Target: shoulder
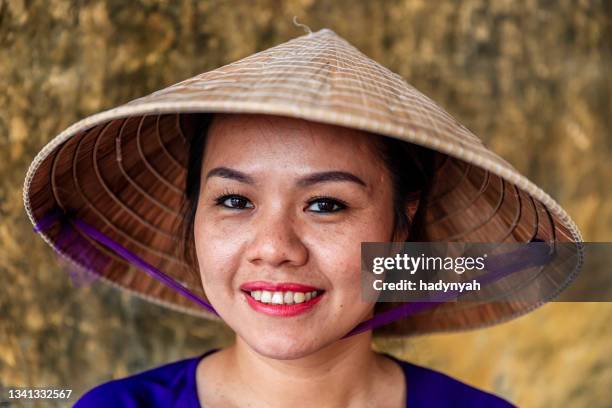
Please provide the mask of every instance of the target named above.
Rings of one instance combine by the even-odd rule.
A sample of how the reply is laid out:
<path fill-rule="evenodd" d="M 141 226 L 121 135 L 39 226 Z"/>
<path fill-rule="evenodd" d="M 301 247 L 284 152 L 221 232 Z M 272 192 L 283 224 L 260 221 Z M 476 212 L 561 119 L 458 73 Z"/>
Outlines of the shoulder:
<path fill-rule="evenodd" d="M 406 375 L 408 406 L 467 407 L 516 407 L 504 399 L 493 394 L 476 388 L 450 376 L 441 372 L 422 366 L 398 359 L 392 356 L 391 357 L 401 365 Z"/>
<path fill-rule="evenodd" d="M 116 407 L 140 407 L 173 406 L 182 401 L 187 402 L 193 395 L 190 391 L 195 389 L 194 381 L 191 375 L 200 357 L 195 357 L 170 363 L 123 378 L 106 382 L 95 387 L 85 393 L 73 406 L 77 408 Z M 180 405 L 187 407 L 187 403 Z"/>

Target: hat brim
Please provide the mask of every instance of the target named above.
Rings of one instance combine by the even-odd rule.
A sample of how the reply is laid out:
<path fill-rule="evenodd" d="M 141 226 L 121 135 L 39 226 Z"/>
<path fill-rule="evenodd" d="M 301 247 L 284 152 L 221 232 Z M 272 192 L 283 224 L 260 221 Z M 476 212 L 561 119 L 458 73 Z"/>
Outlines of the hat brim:
<path fill-rule="evenodd" d="M 351 128 L 391 137 L 431 149 L 448 158 L 436 178 L 440 183 L 432 188 L 428 202 L 426 235 L 433 241 L 504 242 L 528 242 L 534 238 L 558 242 L 582 242 L 580 232 L 569 216 L 558 203 L 504 160 L 483 145 L 477 137 L 432 101 L 389 71 L 366 57 L 328 29 L 299 38 L 115 108 L 91 116 L 76 123 L 50 141 L 35 158 L 28 171 L 24 186 L 24 201 L 27 214 L 35 226 L 54 207 L 71 211 L 156 267 L 171 274 L 200 296 L 205 296 L 199 283 L 176 252 L 177 232 L 181 219 L 185 171 L 189 141 L 196 134 L 202 113 L 246 113 L 279 115 Z M 469 306 L 453 302 L 384 327 L 384 334 L 419 334 L 431 332 L 462 330 L 490 325 L 524 314 L 552 299 L 573 280 L 581 265 L 578 261 L 561 282 L 539 301 L 527 304 L 511 301 Z M 140 273 L 111 251 L 83 236 L 93 247 L 110 258 L 103 269 L 91 271 L 105 281 L 159 304 L 206 318 L 216 318 L 149 276 Z M 59 230 L 50 229 L 40 233 L 44 240 L 63 256 L 84 268 L 88 268 L 70 248 L 57 245 Z M 306 58 L 299 51 L 319 47 L 320 51 Z M 333 67 L 333 73 L 322 77 L 321 70 Z M 346 60 L 358 65 L 359 71 L 349 67 Z M 576 250 L 581 260 L 581 247 L 576 245 Z M 335 52 L 326 54 L 324 45 Z"/>

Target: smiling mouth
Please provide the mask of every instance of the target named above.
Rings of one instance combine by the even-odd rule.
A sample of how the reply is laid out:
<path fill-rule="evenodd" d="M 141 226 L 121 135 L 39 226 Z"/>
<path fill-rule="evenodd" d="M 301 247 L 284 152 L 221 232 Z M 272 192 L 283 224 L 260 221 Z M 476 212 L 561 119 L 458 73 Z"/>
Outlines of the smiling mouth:
<path fill-rule="evenodd" d="M 305 285 L 297 283 L 274 283 L 258 281 L 244 284 L 239 288 L 243 292 L 249 306 L 255 311 L 269 316 L 282 317 L 290 317 L 304 314 L 315 309 L 315 307 L 321 300 L 326 291 L 309 285 Z"/>

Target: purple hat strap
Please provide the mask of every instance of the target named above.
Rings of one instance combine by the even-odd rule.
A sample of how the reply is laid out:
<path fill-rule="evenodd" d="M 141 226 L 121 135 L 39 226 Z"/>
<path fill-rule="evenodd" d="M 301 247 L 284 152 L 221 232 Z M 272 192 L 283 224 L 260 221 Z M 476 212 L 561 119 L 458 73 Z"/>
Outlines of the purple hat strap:
<path fill-rule="evenodd" d="M 35 224 L 34 231 L 38 233 L 49 228 L 58 222 L 62 225 L 62 231 L 67 230 L 66 226 L 71 225 L 94 240 L 111 249 L 128 262 L 200 306 L 210 312 L 218 316 L 213 306 L 177 281 L 145 261 L 95 228 L 75 216 L 73 212 L 54 209 L 47 214 Z M 545 264 L 552 257 L 549 252 L 529 246 L 519 253 L 515 252 L 496 256 L 496 260 L 490 259 L 496 265 L 500 262 L 502 266 L 494 268 L 489 268 L 489 272 L 476 279 L 483 285 L 489 284 L 525 267 Z M 450 291 L 438 295 L 430 301 L 422 302 L 406 302 L 399 306 L 376 315 L 370 319 L 360 323 L 342 338 L 346 338 L 393 322 L 411 315 L 437 306 L 458 296 L 457 292 Z M 91 268 L 90 272 L 95 273 L 95 269 Z M 508 264 L 507 260 L 515 260 Z"/>
<path fill-rule="evenodd" d="M 174 279 L 145 261 L 95 228 L 68 212 L 56 211 L 51 212 L 46 215 L 35 225 L 34 230 L 37 233 L 48 228 L 58 221 L 62 224 L 70 223 L 78 228 L 79 231 L 87 235 L 96 241 L 113 250 L 120 256 L 133 265 L 147 273 L 148 275 L 175 290 L 183 296 L 196 303 L 213 314 L 218 315 L 212 305 L 188 289 L 183 285 Z M 95 269 L 89 272 L 96 273 Z"/>

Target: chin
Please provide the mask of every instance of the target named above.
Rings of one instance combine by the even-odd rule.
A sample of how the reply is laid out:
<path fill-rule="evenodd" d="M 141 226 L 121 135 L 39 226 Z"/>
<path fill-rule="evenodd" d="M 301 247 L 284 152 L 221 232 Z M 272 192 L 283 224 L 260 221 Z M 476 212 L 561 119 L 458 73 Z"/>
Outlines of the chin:
<path fill-rule="evenodd" d="M 255 351 L 259 354 L 268 358 L 280 360 L 289 360 L 301 358 L 309 355 L 326 346 L 320 338 L 305 339 L 298 335 L 294 338 L 286 335 L 272 335 L 268 335 L 255 339 L 248 339 L 243 337 L 243 340 Z"/>

